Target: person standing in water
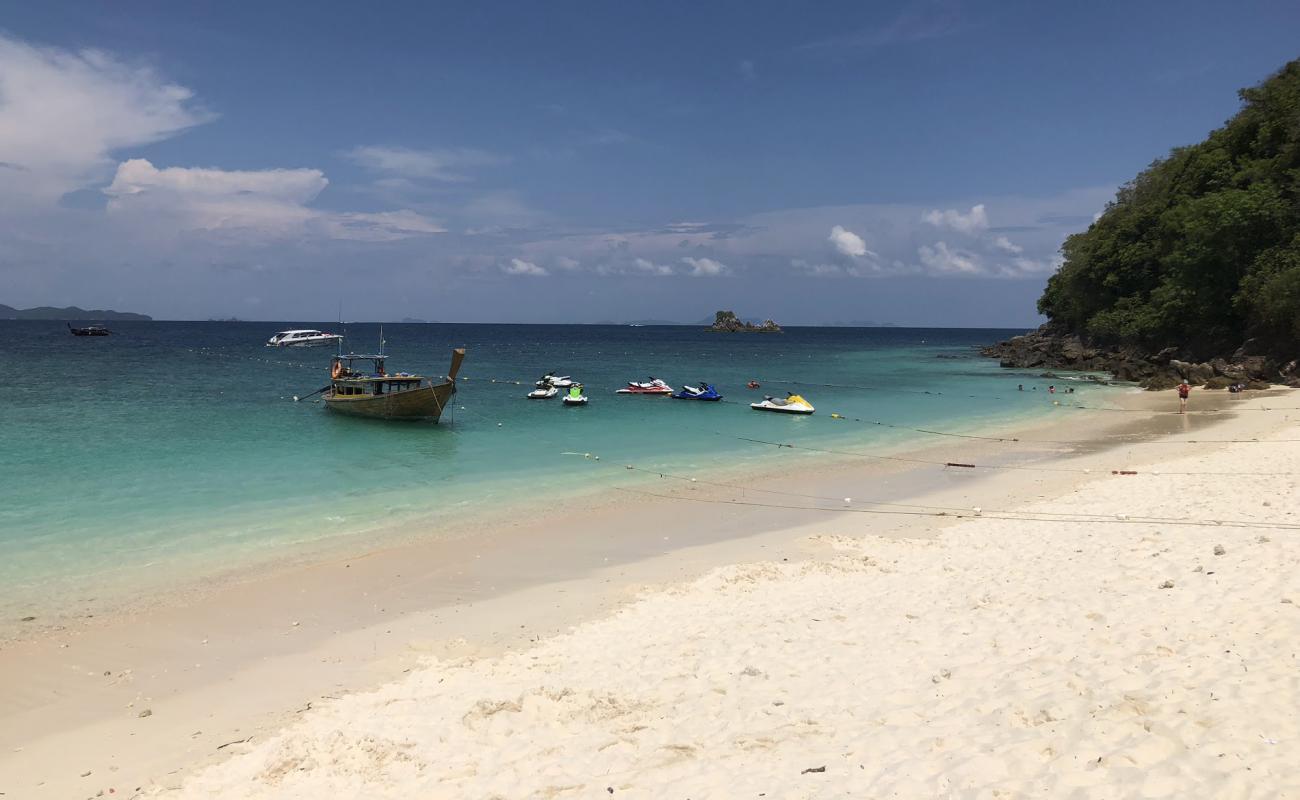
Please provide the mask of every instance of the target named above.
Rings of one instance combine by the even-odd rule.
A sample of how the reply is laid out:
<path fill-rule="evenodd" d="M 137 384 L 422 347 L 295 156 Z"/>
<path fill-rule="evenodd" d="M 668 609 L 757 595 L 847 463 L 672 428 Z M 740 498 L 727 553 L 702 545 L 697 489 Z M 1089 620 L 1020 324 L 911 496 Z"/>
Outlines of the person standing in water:
<path fill-rule="evenodd" d="M 1185 380 L 1178 385 L 1177 390 L 1180 403 L 1180 414 L 1186 413 L 1187 405 L 1191 387 Z"/>

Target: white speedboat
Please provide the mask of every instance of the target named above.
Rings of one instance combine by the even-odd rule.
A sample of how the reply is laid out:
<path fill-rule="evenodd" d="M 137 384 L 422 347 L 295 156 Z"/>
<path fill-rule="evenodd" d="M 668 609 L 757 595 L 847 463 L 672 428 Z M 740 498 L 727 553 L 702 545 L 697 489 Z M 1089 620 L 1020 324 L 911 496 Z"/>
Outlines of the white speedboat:
<path fill-rule="evenodd" d="M 569 376 L 558 376 L 551 372 L 544 375 L 535 385 L 540 388 L 547 386 L 566 389 L 572 386 L 573 382 Z"/>
<path fill-rule="evenodd" d="M 553 386 L 540 386 L 527 394 L 527 399 L 548 399 L 558 395 L 558 389 Z"/>
<path fill-rule="evenodd" d="M 808 401 L 798 394 L 788 394 L 786 398 L 782 399 L 769 396 L 762 401 L 750 404 L 751 409 L 781 413 L 798 414 L 814 414 L 815 408 Z"/>
<path fill-rule="evenodd" d="M 277 333 L 267 341 L 266 346 L 271 347 L 304 347 L 332 345 L 342 341 L 343 335 L 328 333 L 317 330 L 288 330 Z"/>

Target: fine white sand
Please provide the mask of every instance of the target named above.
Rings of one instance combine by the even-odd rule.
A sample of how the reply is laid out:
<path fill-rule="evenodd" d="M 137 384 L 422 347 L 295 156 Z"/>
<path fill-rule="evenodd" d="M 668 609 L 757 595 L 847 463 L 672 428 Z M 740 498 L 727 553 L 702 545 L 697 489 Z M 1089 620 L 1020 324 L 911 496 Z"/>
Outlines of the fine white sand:
<path fill-rule="evenodd" d="M 923 519 L 936 538 L 908 539 L 831 535 L 813 536 L 820 555 L 809 560 L 724 566 L 690 583 L 653 590 L 612 614 L 532 645 L 488 657 L 434 660 L 378 690 L 321 703 L 274 737 L 228 748 L 232 756 L 157 792 L 164 797 L 297 798 L 677 797 L 1300 798 L 1300 447 L 1289 443 L 1171 446 L 1135 475 L 1088 475 L 1062 494 L 951 524 L 951 517 Z M 1275 412 L 1269 438 L 1300 439 L 1300 425 Z M 1034 519 L 1031 511 L 1099 516 Z M 1215 437 L 1233 438 L 1234 422 L 1215 428 Z M 875 517 L 863 513 L 860 529 L 866 535 Z"/>

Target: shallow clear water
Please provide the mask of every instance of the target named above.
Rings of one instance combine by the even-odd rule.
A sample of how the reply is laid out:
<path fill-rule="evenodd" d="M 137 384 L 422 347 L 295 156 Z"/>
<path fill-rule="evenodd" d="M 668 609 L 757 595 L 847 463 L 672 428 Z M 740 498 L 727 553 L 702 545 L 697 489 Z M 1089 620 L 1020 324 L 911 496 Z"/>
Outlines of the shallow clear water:
<path fill-rule="evenodd" d="M 0 407 L 0 615 L 6 616 L 34 596 L 75 586 L 80 595 L 162 570 L 214 570 L 282 556 L 326 539 L 372 533 L 409 519 L 436 520 L 633 478 L 564 452 L 600 454 L 604 465 L 631 464 L 703 475 L 711 468 L 767 464 L 783 452 L 738 440 L 747 437 L 817 444 L 851 441 L 858 448 L 899 440 L 896 430 L 832 420 L 830 412 L 909 426 L 956 429 L 1049 409 L 1045 380 L 998 368 L 973 349 L 1016 331 L 794 328 L 781 335 L 714 334 L 686 327 L 471 325 L 384 325 L 390 369 L 442 375 L 454 345 L 469 348 L 454 413 L 440 424 L 374 422 L 331 415 L 319 403 L 291 401 L 326 384 L 331 348 L 275 350 L 262 343 L 279 329 L 338 325 L 277 323 L 115 323 L 111 338 L 73 338 L 59 322 L 0 322 L 7 399 Z M 613 395 L 615 387 L 652 374 L 675 385 L 707 379 L 731 401 L 718 404 Z M 592 401 L 585 409 L 522 398 L 534 379 L 551 368 L 584 381 Z M 808 418 L 750 412 L 747 402 L 797 388 L 819 408 Z M 349 349 L 373 350 L 379 339 L 378 324 L 345 325 Z M 876 389 L 783 385 L 782 380 L 862 386 Z M 1017 392 L 1016 383 L 1040 384 L 1038 393 Z M 750 378 L 765 382 L 759 392 L 743 388 Z M 1077 384 L 1081 401 L 1092 387 Z"/>

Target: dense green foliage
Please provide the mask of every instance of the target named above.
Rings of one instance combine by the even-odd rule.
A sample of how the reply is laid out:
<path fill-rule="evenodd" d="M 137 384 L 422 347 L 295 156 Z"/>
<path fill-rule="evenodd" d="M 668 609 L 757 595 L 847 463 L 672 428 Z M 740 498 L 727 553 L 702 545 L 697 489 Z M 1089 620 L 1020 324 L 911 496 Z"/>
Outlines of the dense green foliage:
<path fill-rule="evenodd" d="M 1156 347 L 1177 346 L 1202 355 L 1227 355 L 1249 338 L 1256 338 L 1259 349 L 1290 358 L 1300 355 L 1300 63 L 1297 59 L 1259 86 L 1241 91 L 1242 110 L 1202 143 L 1176 149 L 1125 185 L 1089 230 L 1070 236 L 1063 245 L 1064 265 L 1049 281 L 1038 308 L 1056 324 L 1101 342 Z"/>

